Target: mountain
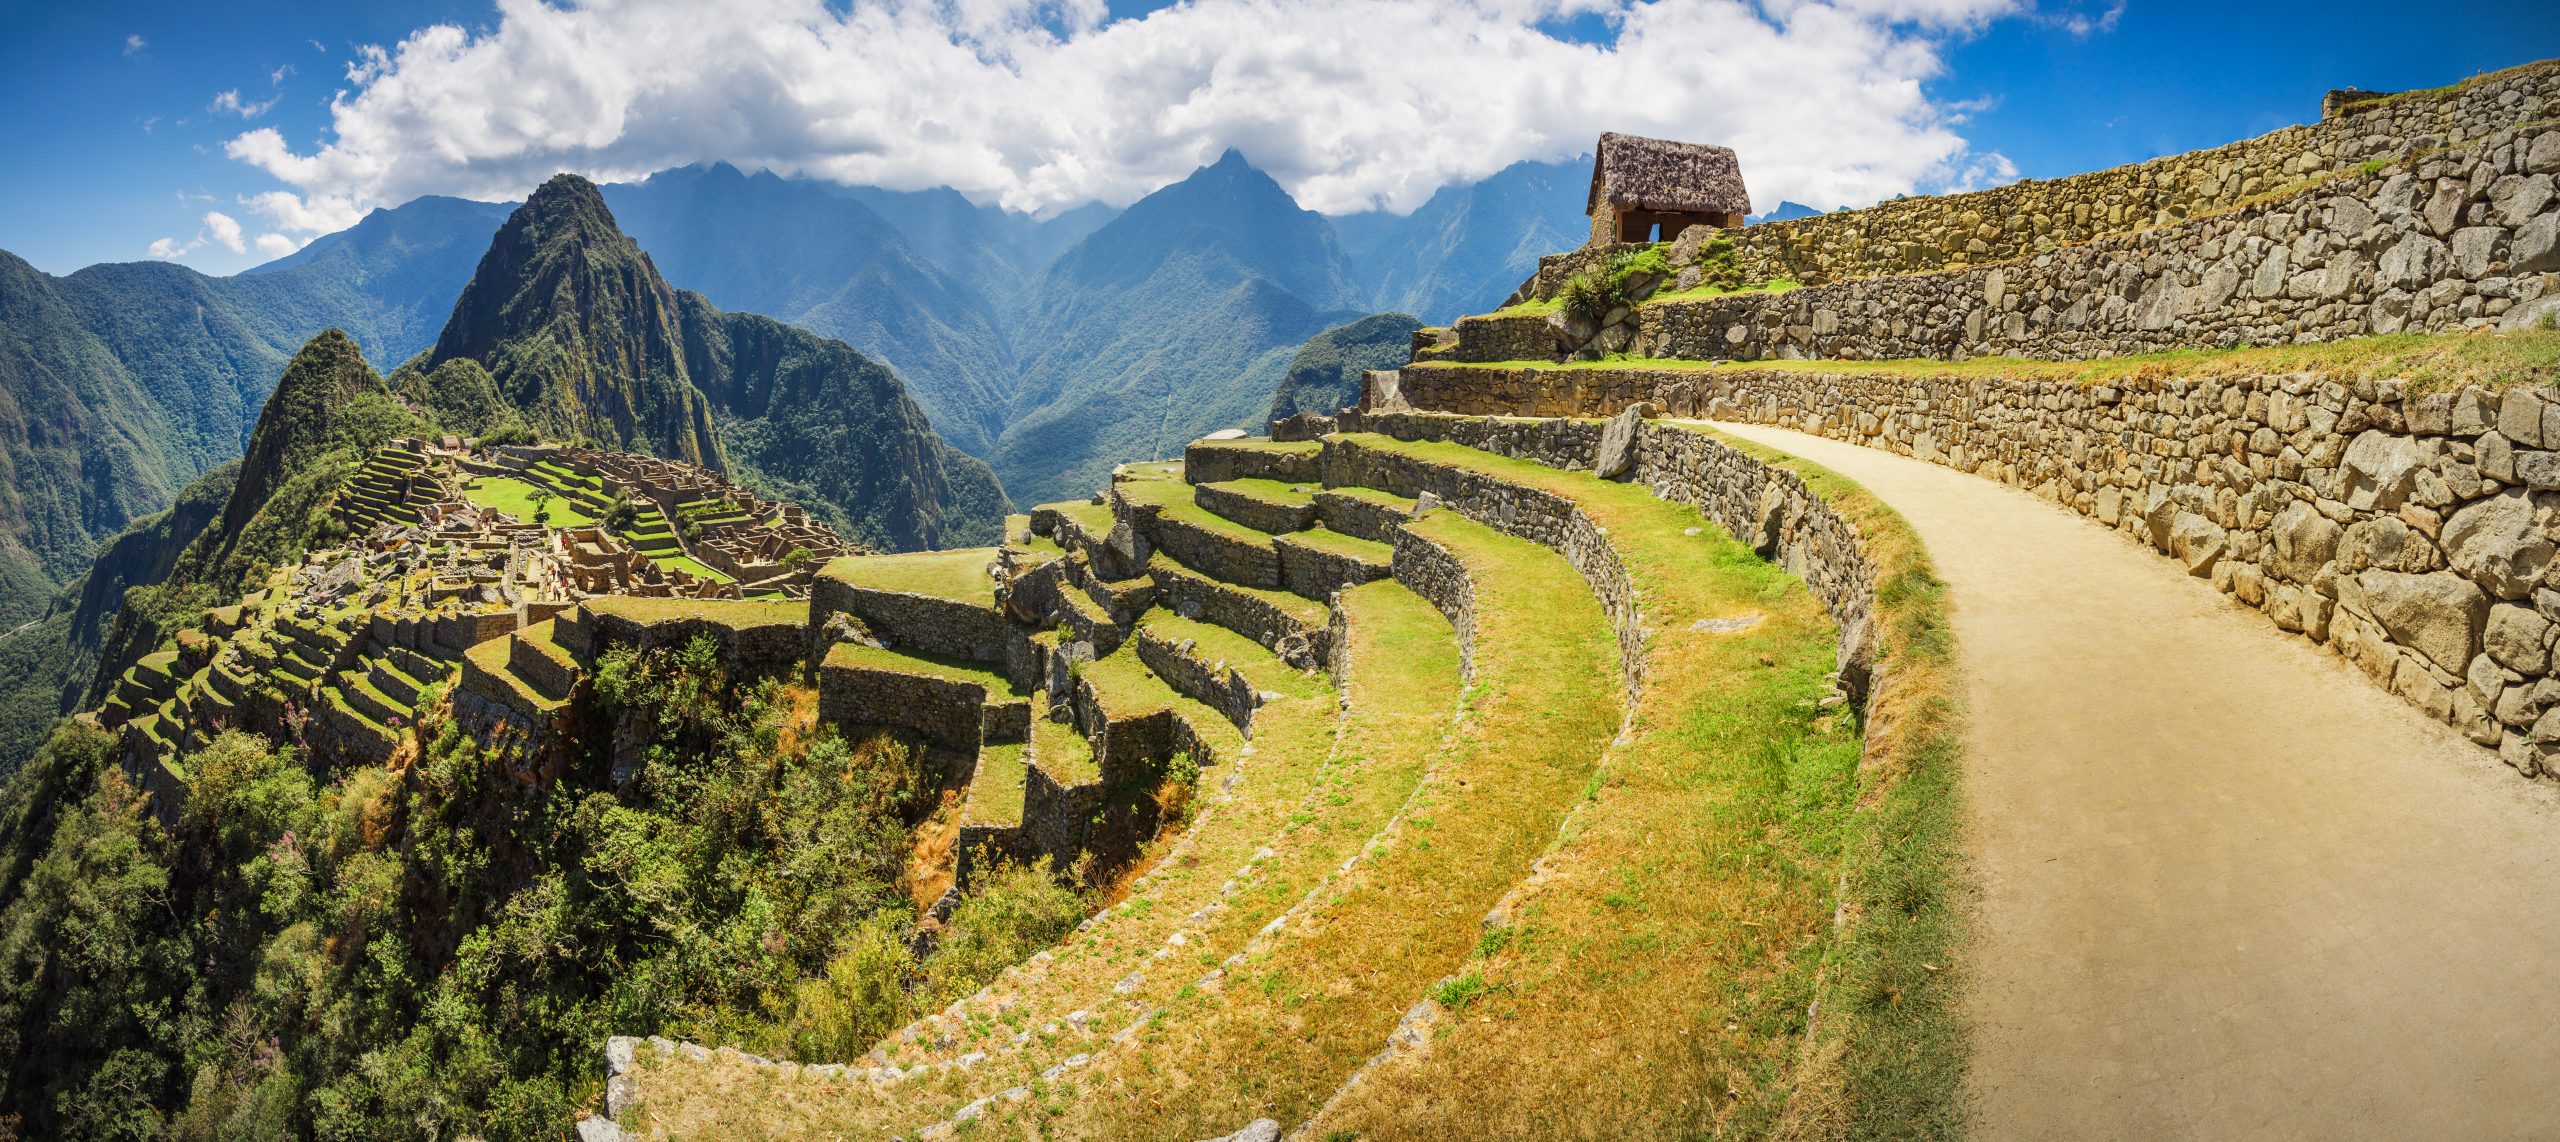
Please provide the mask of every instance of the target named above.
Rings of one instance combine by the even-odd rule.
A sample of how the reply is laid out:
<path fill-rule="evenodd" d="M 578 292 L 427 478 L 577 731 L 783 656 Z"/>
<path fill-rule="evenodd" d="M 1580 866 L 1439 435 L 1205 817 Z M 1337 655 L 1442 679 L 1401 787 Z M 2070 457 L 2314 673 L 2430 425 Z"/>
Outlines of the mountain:
<path fill-rule="evenodd" d="M 1818 216 L 1826 212 L 1788 200 L 1782 202 L 1776 207 L 1766 213 L 1749 218 L 1748 223 L 1778 222 Z"/>
<path fill-rule="evenodd" d="M 1064 253 L 1033 290 L 1016 344 L 1022 347 L 1021 386 L 992 461 L 1010 492 L 1025 503 L 1085 494 L 1118 462 L 1171 454 L 1202 433 L 1225 427 L 1258 425 L 1291 355 L 1307 337 L 1358 314 L 1359 290 L 1329 223 L 1297 205 L 1275 182 L 1230 150 L 1218 162 L 1140 200 Z"/>
<path fill-rule="evenodd" d="M 758 315 L 724 312 L 700 294 L 673 289 L 637 243 L 622 232 L 598 188 L 581 177 L 563 174 L 542 185 L 499 229 L 434 348 L 392 378 L 393 385 L 445 421 L 484 430 L 517 420 L 547 436 L 669 456 L 762 483 L 777 495 L 802 502 L 852 539 L 894 551 L 992 540 L 1009 506 L 987 466 L 941 439 L 894 373 L 850 347 Z"/>
<path fill-rule="evenodd" d="M 1357 237 L 1354 260 L 1369 309 L 1412 313 L 1428 324 L 1441 325 L 1465 314 L 1490 311 L 1536 270 L 1538 257 L 1582 245 L 1589 231 L 1585 210 L 1590 170 L 1588 159 L 1559 163 L 1520 162 L 1472 185 L 1443 187 L 1409 216 L 1357 215 L 1334 219 L 1346 235 Z"/>
<path fill-rule="evenodd" d="M 1021 271 L 992 246 L 976 244 L 966 234 L 942 236 L 959 270 L 948 269 L 919 253 L 904 233 L 858 199 L 829 193 L 817 184 L 760 173 L 751 177 L 720 164 L 662 172 L 640 183 L 603 186 L 602 196 L 623 229 L 654 257 L 667 276 L 723 307 L 761 313 L 847 343 L 893 368 L 944 436 L 967 451 L 984 454 L 1000 432 L 1010 389 L 1011 356 L 990 296 L 1009 296 Z"/>
<path fill-rule="evenodd" d="M 332 325 L 367 331 L 358 337 L 377 369 L 392 369 L 431 345 L 448 317 L 460 288 L 469 279 L 489 241 L 511 211 L 511 205 L 428 195 L 395 208 L 375 209 L 351 229 L 320 237 L 293 254 L 244 272 L 235 282 L 242 290 L 264 285 L 295 288 L 330 304 L 341 318 Z"/>
<path fill-rule="evenodd" d="M 1410 358 L 1413 332 L 1422 327 L 1420 321 L 1404 313 L 1379 313 L 1323 332 L 1307 340 L 1295 353 L 1277 387 L 1266 419 L 1276 420 L 1302 413 L 1331 414 L 1359 400 L 1362 371 L 1398 368 Z"/>

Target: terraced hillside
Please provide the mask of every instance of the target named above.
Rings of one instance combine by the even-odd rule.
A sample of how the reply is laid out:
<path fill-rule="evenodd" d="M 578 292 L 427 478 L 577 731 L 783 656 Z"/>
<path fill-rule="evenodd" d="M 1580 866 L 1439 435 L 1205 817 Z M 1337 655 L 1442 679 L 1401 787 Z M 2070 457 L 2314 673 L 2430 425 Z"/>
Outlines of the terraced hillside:
<path fill-rule="evenodd" d="M 1480 438 L 1480 422 L 1408 416 L 1385 434 L 1193 444 L 1183 462 L 1125 466 L 1095 501 L 1042 505 L 993 550 L 839 560 L 823 573 L 812 621 L 856 636 L 825 653 L 830 719 L 886 721 L 974 759 L 963 811 L 959 889 L 993 858 L 1073 862 L 1103 906 L 1072 935 L 958 1002 L 889 1035 L 862 1057 L 779 1062 L 662 1040 L 615 1039 L 605 1130 L 648 1136 L 1210 1136 L 1262 1119 L 1388 1133 L 1439 1114 L 1460 1134 L 1497 1098 L 1525 1136 L 1746 1129 L 1838 1116 L 1847 1046 L 1866 1069 L 1942 1015 L 1939 979 L 1895 980 L 1896 1002 L 1870 1007 L 1875 973 L 1948 939 L 1933 890 L 1856 919 L 1885 818 L 1919 851 L 1893 854 L 1925 886 L 1943 874 L 1943 823 L 1907 799 L 1944 778 L 1927 746 L 1951 716 L 1931 695 L 1927 575 L 1883 515 L 1835 480 L 1816 487 L 1700 433 L 1690 500 L 1439 438 Z M 1884 565 L 1852 562 L 1816 579 L 1869 631 L 1879 572 L 1905 585 L 1887 628 L 1844 645 L 1822 596 L 1729 534 L 1767 500 L 1787 509 L 1767 551 L 1819 562 L 1854 553 L 1855 526 L 1887 539 Z M 1919 1072 L 1856 1090 L 1866 1112 L 1944 1114 L 1949 1076 Z M 1872 767 L 1860 768 L 1860 710 L 1907 710 Z M 1823 995 L 1862 996 L 1826 1020 L 1806 1053 L 1808 1022 Z M 1869 682 L 1884 646 L 1910 666 L 1887 688 Z M 1520 1072 L 1521 1043 L 1552 1043 L 1548 1067 Z M 1594 1034 L 1638 1046 L 1594 1056 Z M 1197 772 L 1187 804 L 1163 796 Z"/>

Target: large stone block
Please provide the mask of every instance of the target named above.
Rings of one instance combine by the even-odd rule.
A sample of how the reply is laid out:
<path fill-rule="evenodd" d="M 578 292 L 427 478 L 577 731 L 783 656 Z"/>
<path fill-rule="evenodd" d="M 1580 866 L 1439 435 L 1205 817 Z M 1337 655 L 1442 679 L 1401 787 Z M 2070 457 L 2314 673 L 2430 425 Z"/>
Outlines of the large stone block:
<path fill-rule="evenodd" d="M 2455 512 L 2444 524 L 2439 540 L 2450 564 L 2496 596 L 2507 600 L 2528 596 L 2553 558 L 2554 546 L 2537 522 L 2536 511 L 2527 493 L 2512 490 L 2479 500 Z"/>
<path fill-rule="evenodd" d="M 2491 600 L 2464 576 L 2446 571 L 2420 575 L 2386 571 L 2368 571 L 2357 578 L 2367 606 L 2394 643 L 2418 651 L 2446 671 L 2462 675 L 2476 650 Z"/>

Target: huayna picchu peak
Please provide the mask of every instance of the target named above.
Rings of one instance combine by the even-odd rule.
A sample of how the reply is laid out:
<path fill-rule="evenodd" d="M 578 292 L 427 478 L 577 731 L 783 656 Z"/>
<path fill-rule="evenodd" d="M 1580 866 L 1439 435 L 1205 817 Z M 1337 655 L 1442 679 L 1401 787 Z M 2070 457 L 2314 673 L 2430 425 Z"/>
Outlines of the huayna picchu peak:
<path fill-rule="evenodd" d="M 894 374 L 849 347 L 755 315 L 722 312 L 699 295 L 671 288 L 639 245 L 619 230 L 599 191 L 584 178 L 564 173 L 544 183 L 500 228 L 435 346 L 391 381 L 454 426 L 487 433 L 519 424 L 547 437 L 654 454 L 742 476 L 797 498 L 847 535 L 891 551 L 989 539 L 1007 507 L 988 467 L 941 440 Z"/>
<path fill-rule="evenodd" d="M 243 132 L 227 150 L 292 187 L 238 208 L 260 218 L 351 219 L 385 186 L 518 194 L 390 206 L 292 253 L 228 205 L 153 247 L 277 260 L 235 280 L 178 265 L 52 276 L 0 254 L 0 1138 L 1404 1142 L 1405 1139 L 2532 1138 L 2560 1120 L 2560 1035 L 2531 995 L 2560 974 L 2560 59 L 2439 87 L 2251 99 L 2255 72 L 2216 81 L 2235 119 L 2319 118 L 2205 150 L 2016 181 L 1994 149 L 2041 105 L 1973 118 L 1933 93 L 2012 52 L 1989 9 L 1925 19 L 1813 0 L 1720 14 L 1711 41 L 1670 4 L 1565 21 L 1501 5 L 1370 6 L 1389 52 L 1292 50 L 1308 0 L 994 20 L 967 5 L 509 4 L 364 51 L 303 155 L 290 66 L 205 113 Z M 2142 29 L 2143 12 L 2031 16 L 2075 54 Z M 2299 21 L 2401 58 L 2440 43 L 2392 19 Z M 137 77 L 181 62 L 147 12 L 127 36 Z M 1524 47 L 1546 64 L 1489 88 L 1476 58 Z M 915 61 L 986 69 L 985 91 L 919 84 Z"/>

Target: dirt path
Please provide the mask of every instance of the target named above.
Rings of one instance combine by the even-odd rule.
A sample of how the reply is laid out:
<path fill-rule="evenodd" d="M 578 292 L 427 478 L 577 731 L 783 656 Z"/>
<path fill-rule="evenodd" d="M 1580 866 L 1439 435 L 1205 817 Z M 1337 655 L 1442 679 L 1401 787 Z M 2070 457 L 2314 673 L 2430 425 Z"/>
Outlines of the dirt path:
<path fill-rule="evenodd" d="M 1974 717 L 1967 783 L 1982 888 L 1974 957 L 1976 1136 L 1984 1139 L 2559 1138 L 2560 1126 L 2560 797 L 2379 690 L 2351 666 L 2290 635 L 2128 541 L 2030 495 L 1932 464 L 1782 430 L 1736 424 L 1719 428 L 1800 454 L 1864 483 L 1915 526 L 1950 585 Z"/>

